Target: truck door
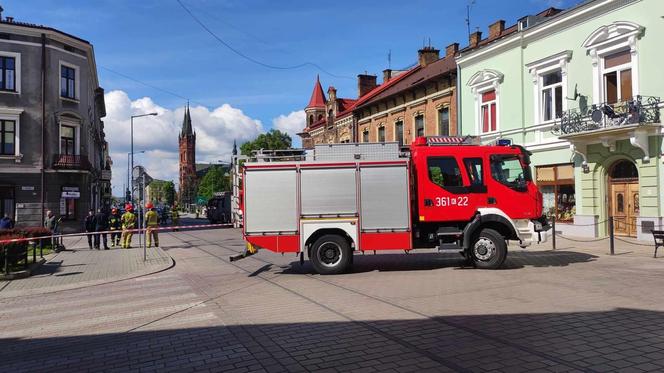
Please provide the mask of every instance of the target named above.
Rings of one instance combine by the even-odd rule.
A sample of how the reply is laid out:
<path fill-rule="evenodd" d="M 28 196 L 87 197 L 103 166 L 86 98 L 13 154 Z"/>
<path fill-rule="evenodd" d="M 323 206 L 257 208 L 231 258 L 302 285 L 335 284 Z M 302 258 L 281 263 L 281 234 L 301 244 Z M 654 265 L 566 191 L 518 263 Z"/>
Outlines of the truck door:
<path fill-rule="evenodd" d="M 426 170 L 424 174 L 420 173 L 418 177 L 419 187 L 419 199 L 418 203 L 419 213 L 419 221 L 424 222 L 459 221 L 471 219 L 475 210 L 471 200 L 471 189 L 468 175 L 465 170 L 462 159 L 454 156 L 428 156 L 426 160 Z"/>

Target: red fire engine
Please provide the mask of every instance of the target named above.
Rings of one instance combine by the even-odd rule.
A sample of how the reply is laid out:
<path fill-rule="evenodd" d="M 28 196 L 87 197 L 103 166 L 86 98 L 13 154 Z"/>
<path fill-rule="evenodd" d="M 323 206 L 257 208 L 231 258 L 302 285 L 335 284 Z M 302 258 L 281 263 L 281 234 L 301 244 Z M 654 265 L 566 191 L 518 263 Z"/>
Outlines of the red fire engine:
<path fill-rule="evenodd" d="M 307 254 L 315 271 L 321 274 L 334 274 L 343 272 L 352 264 L 354 252 L 435 248 L 442 252 L 458 252 L 478 268 L 499 268 L 507 257 L 507 240 L 515 240 L 522 248 L 546 238 L 542 233 L 550 227 L 542 214 L 542 196 L 531 177 L 529 152 L 519 145 L 503 144 L 482 147 L 473 138 L 437 137 L 420 137 L 412 143 L 408 152 L 402 152 L 397 143 L 378 143 L 318 145 L 313 152 L 301 160 L 276 162 L 265 159 L 245 163 L 243 169 L 243 232 L 248 249 L 233 260 L 252 255 L 260 248 L 282 253 L 299 253 L 301 262 Z"/>

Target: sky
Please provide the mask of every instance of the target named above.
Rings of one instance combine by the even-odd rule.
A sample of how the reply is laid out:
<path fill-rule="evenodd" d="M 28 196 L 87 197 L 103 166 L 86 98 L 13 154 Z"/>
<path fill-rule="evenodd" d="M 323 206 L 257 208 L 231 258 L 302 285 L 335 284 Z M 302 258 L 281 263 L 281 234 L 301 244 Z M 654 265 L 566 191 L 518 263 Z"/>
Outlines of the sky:
<path fill-rule="evenodd" d="M 269 68 L 250 61 L 231 51 L 199 24 L 174 0 L 0 0 L 5 15 L 20 21 L 47 25 L 87 40 L 93 44 L 101 85 L 106 91 L 107 116 L 104 120 L 113 162 L 113 193 L 120 196 L 126 176 L 129 124 L 129 115 L 157 111 L 159 116 L 135 119 L 135 150 L 146 150 L 135 156 L 135 163 L 144 165 L 152 177 L 178 182 L 177 135 L 182 122 L 183 107 L 190 101 L 194 129 L 197 133 L 197 162 L 228 161 L 234 139 L 240 144 L 272 128 L 286 131 L 293 137 L 295 147 L 301 143 L 296 135 L 305 125 L 303 109 L 308 102 L 317 74 L 325 90 L 331 85 L 337 88 L 339 97 L 357 98 L 356 75 L 362 73 L 377 74 L 381 80 L 383 70 L 389 67 L 396 69 L 404 68 L 417 62 L 417 51 L 425 44 L 441 49 L 454 42 L 467 46 L 466 7 L 472 0 L 340 0 L 336 1 L 254 0 L 180 0 L 200 21 L 230 47 L 254 60 L 278 68 Z M 510 26 L 523 16 L 537 13 L 551 6 L 565 8 L 575 5 L 580 0 L 474 0 L 470 16 L 471 31 L 480 30 L 486 35 L 490 24 L 501 18 Z M 300 68 L 282 69 L 303 64 Z"/>

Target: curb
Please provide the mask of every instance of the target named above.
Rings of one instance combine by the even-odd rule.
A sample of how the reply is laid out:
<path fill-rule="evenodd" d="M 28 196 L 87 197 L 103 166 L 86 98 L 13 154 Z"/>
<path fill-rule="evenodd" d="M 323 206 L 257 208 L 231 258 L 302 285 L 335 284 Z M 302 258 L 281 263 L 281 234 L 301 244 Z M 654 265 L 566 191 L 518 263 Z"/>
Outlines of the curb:
<path fill-rule="evenodd" d="M 8 281 L 30 277 L 33 271 L 39 267 L 47 261 L 45 258 L 41 258 L 36 262 L 30 264 L 27 269 L 6 274 L 0 274 L 0 281 Z"/>

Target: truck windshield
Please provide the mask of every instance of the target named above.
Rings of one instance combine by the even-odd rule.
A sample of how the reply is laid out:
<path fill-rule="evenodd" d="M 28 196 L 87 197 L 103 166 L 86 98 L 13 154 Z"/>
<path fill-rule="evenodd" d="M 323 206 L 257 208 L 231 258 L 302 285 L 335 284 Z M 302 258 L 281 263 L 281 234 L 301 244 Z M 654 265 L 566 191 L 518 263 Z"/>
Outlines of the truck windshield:
<path fill-rule="evenodd" d="M 524 191 L 528 188 L 526 182 L 531 181 L 530 167 L 519 155 L 513 154 L 515 155 L 495 155 L 491 156 L 491 173 L 493 178 L 497 181 L 513 189 L 520 191 Z"/>

